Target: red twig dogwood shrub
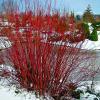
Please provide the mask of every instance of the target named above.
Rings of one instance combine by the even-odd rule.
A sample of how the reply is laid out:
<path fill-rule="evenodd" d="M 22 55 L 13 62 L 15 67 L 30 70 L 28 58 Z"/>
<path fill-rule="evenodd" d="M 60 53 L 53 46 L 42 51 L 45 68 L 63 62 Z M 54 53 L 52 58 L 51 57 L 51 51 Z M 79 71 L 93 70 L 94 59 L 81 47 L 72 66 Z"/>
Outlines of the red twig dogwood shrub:
<path fill-rule="evenodd" d="M 62 15 L 62 16 L 58 13 L 49 14 L 45 14 L 40 10 L 36 12 L 27 11 L 22 14 L 20 13 L 13 13 L 6 16 L 7 23 L 8 24 L 3 26 L 3 24 L 1 24 L 2 28 L 0 34 L 7 37 L 11 44 L 11 47 L 8 48 L 0 51 L 1 53 L 1 59 L 3 59 L 4 64 L 6 64 L 10 65 L 13 69 L 14 70 L 5 69 L 0 71 L 0 76 L 3 77 L 7 78 L 7 74 L 10 78 L 11 76 L 10 80 L 13 80 L 12 84 L 18 85 L 18 88 L 23 89 L 23 88 L 27 90 L 28 92 L 32 91 L 36 91 L 37 92 L 41 95 L 45 96 L 45 94 L 49 94 L 50 96 L 54 97 L 61 94 L 68 96 L 69 96 L 72 91 L 76 89 L 80 82 L 89 79 L 97 73 L 90 68 L 94 65 L 89 62 L 95 59 L 95 58 L 94 54 L 87 52 L 89 51 L 83 50 L 81 49 L 82 45 L 83 44 L 85 39 L 84 30 L 80 30 L 80 28 L 78 28 L 79 32 L 75 32 L 76 28 L 75 20 L 73 16 L 68 16 Z"/>

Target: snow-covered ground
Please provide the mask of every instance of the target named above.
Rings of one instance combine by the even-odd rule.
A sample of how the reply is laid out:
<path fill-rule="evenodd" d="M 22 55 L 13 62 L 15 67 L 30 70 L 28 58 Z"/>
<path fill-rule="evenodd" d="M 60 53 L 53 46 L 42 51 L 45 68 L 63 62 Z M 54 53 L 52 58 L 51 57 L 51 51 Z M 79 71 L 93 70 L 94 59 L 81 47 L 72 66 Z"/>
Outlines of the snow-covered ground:
<path fill-rule="evenodd" d="M 25 91 L 22 95 L 21 93 L 19 94 L 15 94 L 14 92 L 14 88 L 8 89 L 10 88 L 5 87 L 5 88 L 2 86 L 0 86 L 0 100 L 7 100 L 9 97 L 9 100 L 43 100 L 45 99 L 36 98 L 34 94 L 33 92 L 33 94 L 29 94 L 28 92 L 28 95 Z M 81 95 L 80 99 L 73 99 L 76 100 L 100 100 L 100 97 L 99 97 L 94 94 L 93 94 L 86 92 L 86 88 L 87 87 L 83 86 L 79 88 L 77 88 L 83 91 L 83 93 Z M 94 82 L 94 90 L 96 94 L 98 93 L 99 95 L 100 91 L 100 81 L 98 82 Z M 90 86 L 91 81 L 90 83 L 90 81 L 86 83 L 89 84 L 88 86 Z"/>
<path fill-rule="evenodd" d="M 98 35 L 98 41 L 90 41 L 86 39 L 84 43 L 83 42 L 83 46 L 82 49 L 95 50 L 96 50 L 100 49 L 100 35 Z M 100 31 L 98 31 L 98 34 L 100 34 Z"/>
<path fill-rule="evenodd" d="M 32 94 L 34 95 L 25 93 L 21 94 L 16 94 L 14 93 L 14 89 L 12 88 L 10 89 L 6 87 L 5 88 L 2 86 L 0 86 L 0 100 L 39 100 L 41 99 L 36 98 L 34 94 Z"/>
<path fill-rule="evenodd" d="M 14 92 L 14 90 L 12 87 L 9 92 L 9 89 L 5 87 L 5 88 L 2 86 L 0 86 L 0 100 L 7 100 L 9 97 L 9 100 L 40 100 L 38 97 L 37 99 L 33 93 L 33 95 L 31 94 L 24 95 L 27 93 L 23 94 L 19 94 L 17 96 Z M 100 34 L 98 39 L 99 40 L 95 42 L 93 41 L 85 40 L 85 41 L 82 48 L 83 49 L 96 50 L 96 49 L 99 50 L 100 48 Z M 91 94 L 84 92 L 84 94 L 82 94 L 80 100 L 100 100 L 100 98 L 96 97 L 96 95 L 92 94 Z M 0 37 L 0 49 L 3 48 L 3 49 L 11 46 L 11 43 L 6 41 L 8 41 L 8 39 L 7 38 L 3 38 L 1 39 Z M 96 82 L 95 80 L 95 83 L 94 88 L 95 92 L 100 93 L 100 82 Z M 81 89 L 84 90 L 85 92 L 85 89 Z M 5 45 L 6 46 L 3 45 L 4 43 Z M 100 33 L 99 31 L 98 34 Z"/>

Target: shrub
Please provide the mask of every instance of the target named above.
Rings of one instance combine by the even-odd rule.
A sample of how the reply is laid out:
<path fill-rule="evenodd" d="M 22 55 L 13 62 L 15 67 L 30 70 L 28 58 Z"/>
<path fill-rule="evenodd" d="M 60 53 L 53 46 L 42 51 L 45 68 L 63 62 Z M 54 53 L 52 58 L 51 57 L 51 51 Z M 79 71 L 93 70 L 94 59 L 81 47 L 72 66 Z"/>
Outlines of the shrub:
<path fill-rule="evenodd" d="M 61 17 L 59 13 L 49 14 L 40 13 L 43 11 L 39 10 L 38 12 L 34 12 L 28 11 L 24 12 L 22 15 L 19 13 L 13 13 L 5 16 L 8 24 L 2 28 L 3 31 L 5 30 L 6 32 L 2 32 L 1 35 L 8 37 L 8 38 L 11 43 L 11 47 L 1 51 L 1 58 L 4 59 L 4 63 L 8 64 L 15 70 L 10 70 L 10 80 L 13 80 L 12 85 L 17 85 L 18 90 L 19 89 L 25 89 L 29 92 L 35 91 L 41 95 L 45 96 L 47 94 L 55 98 L 56 96 L 59 97 L 60 95 L 69 96 L 71 95 L 72 91 L 76 89 L 80 82 L 85 80 L 85 81 L 94 76 L 96 72 L 90 68 L 95 65 L 90 64 L 90 60 L 94 60 L 95 59 L 95 55 L 85 50 L 81 49 L 83 42 L 84 44 L 85 37 L 79 40 L 80 37 L 77 35 L 84 35 L 84 30 L 80 30 L 80 27 L 78 33 L 76 31 L 74 18 L 73 16 L 67 17 L 63 14 Z M 85 64 L 84 61 L 89 62 Z M 5 70 L 9 71 L 9 68 Z M 66 21 L 69 20 L 68 22 Z"/>

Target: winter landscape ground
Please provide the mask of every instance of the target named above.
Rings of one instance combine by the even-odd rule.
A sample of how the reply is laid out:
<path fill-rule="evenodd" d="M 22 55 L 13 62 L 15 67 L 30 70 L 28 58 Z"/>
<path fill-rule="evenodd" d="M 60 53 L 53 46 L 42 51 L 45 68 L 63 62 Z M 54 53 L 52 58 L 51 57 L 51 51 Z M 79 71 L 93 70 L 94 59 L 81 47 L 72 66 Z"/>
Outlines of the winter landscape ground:
<path fill-rule="evenodd" d="M 34 92 L 32 95 L 31 93 L 29 94 L 26 92 L 20 94 L 16 94 L 14 91 L 15 89 L 13 86 L 12 88 L 6 87 L 4 89 L 4 86 L 0 86 L 0 98 L 2 98 L 2 100 L 7 100 L 9 98 L 11 100 L 41 100 L 39 99 L 45 100 L 41 98 L 37 98 L 34 94 L 33 96 Z M 94 51 L 95 51 L 95 52 L 98 57 L 97 61 L 96 62 L 96 63 L 99 67 L 100 63 L 100 59 L 99 54 L 100 56 L 100 50 L 99 52 L 100 48 L 100 43 L 99 45 L 100 41 L 100 35 L 99 37 L 99 41 L 95 41 L 97 42 L 86 40 L 84 43 L 82 49 L 83 49 L 91 50 L 91 52 Z M 82 93 L 80 99 L 81 100 L 87 100 L 85 99 L 90 100 L 99 100 L 100 98 L 95 95 L 96 94 L 91 94 L 87 92 L 86 91 L 87 86 L 91 87 L 92 82 L 93 81 L 89 80 L 86 82 L 82 82 L 86 84 L 85 85 L 81 87 L 77 88 L 84 91 L 83 95 Z M 94 91 L 94 93 L 100 93 L 100 75 L 97 75 L 94 79 L 93 87 Z M 2 39 L 2 36 L 0 39 L 0 48 L 5 48 L 5 46 L 6 45 L 7 48 L 8 46 L 9 48 L 10 44 L 9 42 Z M 99 99 L 94 99 L 94 98 L 98 98 Z M 98 33 L 99 35 L 99 30 Z M 5 45 L 4 44 L 2 43 L 5 43 Z M 2 66 L 1 64 L 0 66 Z M 2 84 L 2 81 L 1 82 Z"/>

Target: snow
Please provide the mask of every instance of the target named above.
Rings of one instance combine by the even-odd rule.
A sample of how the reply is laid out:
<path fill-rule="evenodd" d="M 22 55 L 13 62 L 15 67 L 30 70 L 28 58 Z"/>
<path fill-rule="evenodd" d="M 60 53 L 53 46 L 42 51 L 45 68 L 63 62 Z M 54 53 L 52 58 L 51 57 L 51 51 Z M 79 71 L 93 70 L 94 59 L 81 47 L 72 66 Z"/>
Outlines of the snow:
<path fill-rule="evenodd" d="M 23 95 L 21 94 L 17 96 L 15 95 L 13 87 L 9 92 L 9 89 L 5 87 L 5 88 L 1 86 L 0 87 L 0 99 L 5 100 L 7 100 L 9 97 L 9 100 L 40 100 L 40 98 L 36 98 L 34 94 L 33 92 L 33 94 L 29 94 L 25 93 Z M 82 50 L 83 49 L 93 50 L 100 49 L 100 35 L 98 35 L 98 41 L 91 41 L 86 39 L 82 46 Z M 11 46 L 11 42 L 7 40 L 9 39 L 6 37 L 0 37 L 0 49 L 4 49 L 7 48 Z M 95 97 L 96 99 L 96 95 L 90 94 L 85 92 L 86 90 L 86 88 L 84 87 L 80 89 L 84 90 L 84 94 L 82 94 L 80 100 L 94 100 Z M 99 93 L 100 91 L 100 82 L 96 82 L 95 84 L 97 85 L 94 85 L 94 89 L 96 93 Z M 100 31 L 98 31 L 98 34 L 100 34 Z M 27 94 L 26 96 L 24 95 Z M 100 100 L 99 98 L 98 100 Z"/>
<path fill-rule="evenodd" d="M 7 37 L 0 37 L 0 49 L 10 48 L 9 47 L 11 46 L 11 42 L 9 41 Z"/>
<path fill-rule="evenodd" d="M 94 50 L 99 49 L 100 49 L 100 35 L 98 35 L 98 41 L 91 41 L 87 39 L 86 39 L 82 45 L 82 49 Z M 9 47 L 11 46 L 11 42 L 9 41 L 7 37 L 0 37 L 0 49 L 10 48 Z M 64 44 L 66 44 L 61 41 L 57 42 L 55 42 L 53 43 L 58 45 L 61 44 L 59 45 L 63 44 L 62 45 Z M 80 43 L 83 43 L 81 42 L 80 41 L 79 45 L 77 45 L 77 47 L 80 46 Z M 98 31 L 98 34 L 100 34 L 100 31 Z M 75 43 L 75 45 L 76 45 L 76 44 Z"/>
<path fill-rule="evenodd" d="M 82 95 L 81 96 L 80 100 L 94 100 L 95 97 L 96 99 L 96 96 L 88 93 L 86 93 Z"/>
<path fill-rule="evenodd" d="M 0 100 L 9 100 L 7 99 L 12 100 L 40 100 L 36 98 L 34 94 L 33 95 L 31 94 L 25 93 L 21 94 L 18 94 L 18 95 L 14 93 L 14 88 L 10 89 L 6 88 L 8 87 L 3 88 L 5 87 L 0 87 Z"/>
<path fill-rule="evenodd" d="M 83 44 L 82 49 L 94 50 L 99 49 L 100 49 L 100 35 L 98 35 L 98 41 L 91 41 L 86 39 L 84 43 Z M 98 31 L 98 34 L 100 34 L 100 31 Z"/>
<path fill-rule="evenodd" d="M 80 100 L 94 100 L 94 98 L 98 98 L 95 100 L 100 100 L 100 97 L 97 97 L 95 94 L 100 93 L 100 81 L 94 81 L 93 84 L 93 89 L 94 93 L 93 91 L 94 94 L 90 94 L 91 93 L 87 92 L 87 85 L 90 89 L 92 81 L 86 81 L 81 83 L 84 84 L 83 86 L 76 88 L 83 91 L 83 94 L 81 94 Z"/>

